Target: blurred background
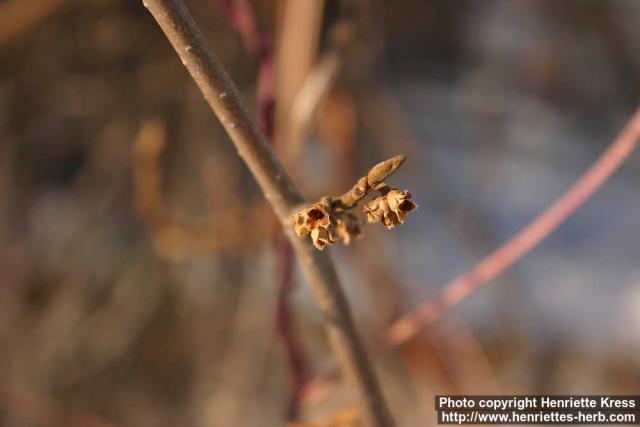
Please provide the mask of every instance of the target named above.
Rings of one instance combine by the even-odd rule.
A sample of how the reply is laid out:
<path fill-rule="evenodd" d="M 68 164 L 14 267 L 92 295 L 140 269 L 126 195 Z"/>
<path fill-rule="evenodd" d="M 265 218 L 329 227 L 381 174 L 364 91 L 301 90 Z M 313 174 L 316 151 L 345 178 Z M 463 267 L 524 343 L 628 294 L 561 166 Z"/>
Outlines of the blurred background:
<path fill-rule="evenodd" d="M 289 171 L 309 200 L 345 191 L 376 162 L 403 152 L 409 159 L 388 184 L 409 189 L 420 207 L 403 226 L 387 232 L 379 223 L 365 227 L 365 237 L 347 247 L 336 245 L 330 248 L 396 419 L 403 426 L 435 425 L 434 394 L 636 394 L 640 388 L 640 196 L 640 158 L 637 152 L 581 209 L 532 252 L 403 345 L 391 349 L 380 345 L 392 320 L 434 297 L 446 284 L 510 238 L 572 185 L 606 148 L 636 108 L 640 86 L 640 3 L 636 0 L 394 0 L 186 0 L 193 15 L 266 130 Z M 0 0 L 0 426 L 357 426 L 359 422 L 351 391 L 343 383 L 323 331 L 320 316 L 267 203 L 165 37 L 140 2 L 128 0 Z"/>

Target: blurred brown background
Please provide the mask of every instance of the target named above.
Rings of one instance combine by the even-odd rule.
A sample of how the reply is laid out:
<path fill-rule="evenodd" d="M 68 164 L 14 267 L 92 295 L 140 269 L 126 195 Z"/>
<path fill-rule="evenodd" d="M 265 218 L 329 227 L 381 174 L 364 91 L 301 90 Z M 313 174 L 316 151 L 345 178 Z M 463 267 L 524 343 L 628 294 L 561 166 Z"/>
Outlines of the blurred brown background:
<path fill-rule="evenodd" d="M 287 1 L 255 0 L 252 4 L 261 32 L 275 37 L 276 69 L 288 77 L 276 81 L 276 106 L 293 105 L 291 114 L 276 113 L 276 147 L 309 199 L 344 191 L 375 162 L 402 152 L 409 160 L 390 182 L 410 189 L 421 209 L 391 233 L 378 226 L 365 227 L 366 236 L 350 246 L 330 248 L 399 425 L 434 425 L 433 395 L 449 393 L 637 394 L 640 389 L 640 292 L 639 157 L 636 152 L 610 181 L 553 235 L 504 274 L 444 315 L 432 328 L 399 349 L 381 351 L 379 344 L 391 320 L 425 300 L 519 230 L 571 185 L 604 150 L 636 106 L 640 85 L 640 2 L 633 0 L 395 0 L 333 0 L 309 2 L 285 32 Z M 292 404 L 291 368 L 276 326 L 276 301 L 286 263 L 275 222 L 256 185 L 160 30 L 139 1 L 127 0 L 0 0 L 0 426 L 284 426 Z M 316 306 L 296 268 L 290 316 L 303 353 L 309 387 L 295 396 L 298 418 L 310 425 L 358 425 L 349 414 L 352 396 L 336 374 L 337 364 L 326 343 Z M 193 14 L 255 113 L 267 111 L 255 94 L 261 60 L 214 0 L 187 0 Z M 295 98 L 305 77 L 313 73 L 329 80 L 320 97 Z"/>

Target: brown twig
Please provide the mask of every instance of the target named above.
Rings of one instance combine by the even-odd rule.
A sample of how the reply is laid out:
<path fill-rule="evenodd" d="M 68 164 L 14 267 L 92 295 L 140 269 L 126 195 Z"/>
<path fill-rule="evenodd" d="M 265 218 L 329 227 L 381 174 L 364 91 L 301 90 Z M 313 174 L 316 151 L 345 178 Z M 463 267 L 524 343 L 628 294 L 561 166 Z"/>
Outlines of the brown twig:
<path fill-rule="evenodd" d="M 317 49 L 322 30 L 322 14 L 317 12 L 322 11 L 324 0 L 319 0 L 315 5 L 310 3 L 301 6 L 295 2 L 282 1 L 281 5 L 284 10 L 279 40 L 281 44 L 290 44 L 292 40 L 298 40 L 298 46 L 306 53 L 302 55 L 291 55 L 291 50 L 278 50 L 285 55 L 278 56 L 278 98 L 273 104 L 278 108 L 272 108 L 270 112 L 278 111 L 280 115 L 276 132 L 271 135 L 272 146 L 277 133 L 278 151 L 286 165 L 297 165 L 307 136 L 312 130 L 319 111 L 328 97 L 341 69 L 344 47 L 352 32 L 352 26 L 342 22 L 333 24 L 329 37 L 333 45 L 329 52 L 325 53 L 308 71 L 306 78 L 303 73 L 315 59 Z M 290 297 L 293 287 L 282 281 L 279 288 L 278 305 L 278 330 L 284 343 L 291 375 L 293 390 L 288 412 L 293 420 L 299 412 L 303 390 L 310 377 L 310 363 L 306 359 L 305 352 L 295 334 L 294 323 L 290 305 Z M 298 83 L 295 79 L 283 79 L 282 76 L 296 76 L 305 79 L 296 93 L 292 91 Z M 287 268 L 291 271 L 293 260 L 290 256 Z M 310 19 L 314 22 L 312 26 L 304 24 Z M 285 242 L 286 249 L 291 252 L 289 243 Z M 301 38 L 300 30 L 305 32 Z M 286 108 L 291 108 L 285 115 Z"/>
<path fill-rule="evenodd" d="M 366 175 L 360 178 L 352 188 L 334 200 L 332 208 L 337 209 L 350 209 L 356 206 L 358 202 L 364 198 L 369 193 L 373 190 L 378 189 L 378 186 L 383 184 L 384 180 L 394 173 L 406 160 L 406 156 L 402 155 L 399 155 L 374 165 Z"/>
<path fill-rule="evenodd" d="M 354 214 L 348 211 L 357 206 L 358 202 L 368 195 L 372 191 L 376 190 L 380 194 L 364 206 L 363 210 L 369 223 L 381 222 L 389 229 L 404 222 L 408 213 L 416 209 L 417 205 L 411 199 L 411 193 L 405 190 L 393 189 L 385 184 L 384 180 L 399 168 L 405 160 L 405 155 L 399 155 L 374 165 L 366 176 L 361 177 L 351 189 L 339 197 L 334 198 L 326 196 L 311 204 L 299 207 L 293 215 L 293 228 L 298 237 L 310 236 L 314 245 L 318 250 L 322 250 L 328 245 L 340 240 L 348 246 L 353 239 L 363 236 L 360 222 Z"/>
<path fill-rule="evenodd" d="M 221 122 L 283 225 L 284 229 L 292 244 L 313 291 L 324 318 L 324 324 L 332 346 L 338 357 L 346 377 L 356 389 L 365 423 L 371 426 L 389 426 L 393 424 L 373 369 L 355 328 L 348 304 L 343 292 L 332 262 L 328 256 L 315 250 L 308 240 L 298 239 L 289 225 L 291 210 L 304 200 L 274 154 L 258 124 L 249 114 L 234 84 L 227 74 L 219 60 L 211 51 L 196 23 L 181 0 L 143 0 L 143 4 L 148 8 L 180 57 L 212 109 Z"/>
<path fill-rule="evenodd" d="M 333 47 L 310 69 L 297 93 L 290 93 L 289 86 L 298 84 L 293 80 L 278 78 L 278 87 L 285 86 L 278 91 L 279 98 L 272 104 L 277 107 L 270 110 L 272 114 L 277 110 L 281 114 L 276 131 L 270 137 L 273 146 L 277 135 L 277 150 L 286 165 L 299 165 L 302 150 L 306 137 L 311 131 L 318 112 L 328 96 L 341 68 L 343 48 L 351 33 L 351 26 L 338 21 L 332 27 L 329 34 Z M 314 60 L 318 40 L 322 31 L 320 11 L 325 0 L 320 0 L 316 5 L 306 4 L 301 8 L 294 2 L 282 2 L 284 20 L 279 39 L 280 43 L 288 44 L 292 40 L 301 40 L 299 46 L 305 51 L 305 55 L 291 55 L 289 50 L 278 57 L 277 69 L 280 77 L 290 75 L 293 69 L 304 72 L 310 61 Z M 302 392 L 310 377 L 310 365 L 300 342 L 295 335 L 295 327 L 290 305 L 290 298 L 294 287 L 283 280 L 280 284 L 278 297 L 277 328 L 285 347 L 293 389 L 288 412 L 292 420 L 300 411 Z M 281 257 L 289 260 L 289 264 L 281 266 L 283 270 L 292 270 L 293 257 L 285 258 L 283 253 Z M 290 243 L 279 240 L 280 245 L 284 246 L 285 252 L 291 253 Z M 289 114 L 284 114 L 281 106 L 291 102 Z M 305 22 L 310 18 L 314 21 L 314 25 L 303 25 L 299 28 L 301 21 Z M 286 98 L 287 94 L 295 95 L 292 101 Z M 305 30 L 304 37 L 300 37 L 301 28 Z M 302 72 L 298 77 L 304 77 Z"/>
<path fill-rule="evenodd" d="M 635 148 L 640 137 L 640 107 L 631 118 L 623 130 L 600 157 L 582 177 L 568 190 L 541 214 L 504 245 L 479 262 L 470 270 L 447 284 L 435 299 L 427 302 L 411 313 L 404 315 L 393 323 L 389 329 L 387 339 L 392 345 L 399 345 L 415 336 L 419 330 L 435 320 L 446 310 L 460 302 L 478 288 L 498 275 L 536 246 L 559 226 L 601 187 L 622 164 Z"/>

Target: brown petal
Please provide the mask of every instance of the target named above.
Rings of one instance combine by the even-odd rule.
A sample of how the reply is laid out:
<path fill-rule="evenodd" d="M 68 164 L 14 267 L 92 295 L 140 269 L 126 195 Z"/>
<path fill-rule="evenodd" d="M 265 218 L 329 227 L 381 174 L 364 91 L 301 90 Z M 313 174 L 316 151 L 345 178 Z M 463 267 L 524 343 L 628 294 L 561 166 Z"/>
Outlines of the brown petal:
<path fill-rule="evenodd" d="M 409 200 L 405 200 L 398 206 L 398 210 L 405 212 L 409 212 L 415 210 L 418 206 L 413 202 Z"/>
<path fill-rule="evenodd" d="M 366 214 L 368 223 L 374 223 L 379 221 L 381 217 L 382 212 L 381 212 L 379 207 L 383 197 L 377 197 L 368 203 L 363 207 L 363 212 Z"/>
<path fill-rule="evenodd" d="M 329 230 L 322 228 L 316 228 L 311 231 L 311 235 L 312 241 L 315 247 L 320 250 L 323 250 L 326 245 L 334 242 L 335 238 Z"/>
<path fill-rule="evenodd" d="M 356 216 L 348 212 L 343 212 L 338 214 L 337 221 L 336 232 L 338 236 L 343 242 L 345 245 L 349 245 L 353 238 L 358 237 L 362 235 L 362 231 L 358 220 Z"/>
<path fill-rule="evenodd" d="M 309 233 L 309 229 L 305 224 L 305 216 L 303 213 L 299 213 L 295 215 L 294 230 L 297 236 L 301 237 L 305 236 Z"/>
<path fill-rule="evenodd" d="M 375 211 L 368 211 L 367 213 L 366 211 L 367 221 L 370 223 L 374 223 L 379 221 L 380 219 L 380 218 Z"/>
<path fill-rule="evenodd" d="M 401 222 L 395 212 L 389 211 L 384 215 L 383 219 L 383 223 L 388 229 L 392 229 L 394 226 L 400 224 Z"/>
<path fill-rule="evenodd" d="M 400 190 L 394 189 L 387 193 L 386 198 L 390 207 L 393 211 L 397 210 L 399 205 L 407 198 L 407 191 Z"/>
<path fill-rule="evenodd" d="M 351 242 L 352 238 L 351 234 L 350 234 L 344 230 L 340 230 L 339 233 L 340 238 L 343 242 L 345 245 L 349 245 Z"/>
<path fill-rule="evenodd" d="M 322 250 L 323 250 L 325 246 L 325 242 L 321 241 L 319 238 L 319 230 L 314 228 L 311 232 L 311 238 L 314 245 L 317 249 Z"/>
<path fill-rule="evenodd" d="M 299 237 L 303 237 L 310 233 L 310 229 L 305 226 L 304 225 L 300 226 L 297 224 L 294 226 L 294 230 L 297 236 Z"/>

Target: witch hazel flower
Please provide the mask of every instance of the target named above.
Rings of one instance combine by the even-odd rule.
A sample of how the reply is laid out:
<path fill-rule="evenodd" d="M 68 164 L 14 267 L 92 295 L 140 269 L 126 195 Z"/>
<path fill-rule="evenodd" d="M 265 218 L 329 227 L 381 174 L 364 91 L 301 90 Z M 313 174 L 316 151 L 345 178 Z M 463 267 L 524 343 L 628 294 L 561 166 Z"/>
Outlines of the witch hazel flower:
<path fill-rule="evenodd" d="M 304 237 L 310 234 L 314 245 L 318 250 L 323 250 L 325 246 L 336 241 L 336 219 L 331 215 L 330 206 L 330 202 L 323 200 L 308 207 L 295 214 L 294 221 L 294 230 L 298 237 Z"/>
<path fill-rule="evenodd" d="M 375 198 L 364 206 L 363 210 L 367 217 L 368 223 L 373 223 L 381 221 L 388 229 L 392 229 L 395 225 L 403 224 L 406 218 L 408 213 L 416 209 L 417 205 L 411 200 L 411 194 L 408 190 L 391 189 L 389 190 L 383 190 L 383 194 Z"/>
<path fill-rule="evenodd" d="M 373 166 L 366 175 L 359 178 L 354 186 L 343 194 L 335 197 L 322 197 L 318 202 L 307 206 L 293 214 L 293 225 L 295 233 L 300 237 L 310 236 L 313 244 L 318 250 L 322 250 L 328 245 L 340 240 L 347 246 L 355 239 L 362 236 L 361 221 L 351 211 L 372 192 L 376 191 L 379 195 L 369 202 L 365 204 L 363 210 L 369 223 L 381 222 L 389 229 L 404 223 L 409 212 L 414 210 L 418 207 L 411 199 L 411 195 L 408 191 L 390 187 L 384 183 L 385 179 L 395 172 L 407 158 L 403 155 L 398 155 Z"/>
<path fill-rule="evenodd" d="M 336 214 L 336 233 L 345 245 L 349 245 L 354 238 L 358 238 L 362 236 L 362 230 L 360 224 L 360 222 L 354 214 L 347 212 L 341 212 Z"/>

